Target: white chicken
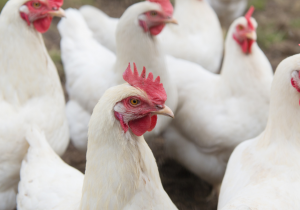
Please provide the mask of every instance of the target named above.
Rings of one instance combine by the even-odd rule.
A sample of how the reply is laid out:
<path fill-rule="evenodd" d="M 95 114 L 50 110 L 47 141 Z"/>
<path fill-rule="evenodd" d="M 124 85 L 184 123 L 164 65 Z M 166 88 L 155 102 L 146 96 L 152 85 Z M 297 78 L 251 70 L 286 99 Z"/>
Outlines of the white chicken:
<path fill-rule="evenodd" d="M 85 209 L 94 210 L 98 209 L 105 210 L 121 209 L 126 210 L 173 210 L 177 209 L 164 190 L 160 179 L 155 159 L 142 135 L 155 127 L 158 114 L 174 117 L 173 113 L 165 104 L 167 96 L 159 77 L 153 81 L 152 73 L 147 77 L 145 70 L 139 75 L 135 66 L 133 74 L 129 66 L 122 76 L 128 83 L 113 87 L 107 90 L 94 109 L 89 125 L 89 137 L 85 178 L 81 173 L 67 165 L 52 151 L 43 135 L 36 129 L 31 130 L 27 138 L 30 146 L 27 156 L 23 162 L 21 172 L 21 180 L 19 184 L 18 203 L 18 210 L 36 210 L 59 209 L 68 210 Z"/>
<path fill-rule="evenodd" d="M 176 110 L 178 97 L 176 87 L 165 65 L 165 61 L 164 56 L 159 47 L 155 35 L 159 34 L 164 27 L 166 23 L 174 23 L 175 21 L 170 15 L 166 15 L 165 5 L 161 5 L 147 1 L 139 3 L 133 5 L 127 9 L 121 18 L 116 32 L 117 46 L 117 56 L 102 46 L 93 38 L 92 34 L 78 10 L 70 9 L 66 12 L 67 18 L 60 22 L 58 27 L 62 38 L 61 42 L 62 58 L 66 74 L 67 82 L 67 89 L 70 100 L 67 105 L 67 115 L 70 128 L 71 138 L 76 148 L 82 151 L 86 151 L 87 143 L 87 138 L 88 122 L 93 109 L 98 100 L 109 87 L 123 83 L 120 70 L 127 66 L 129 62 L 135 62 L 139 68 L 143 65 L 156 76 L 160 75 L 168 94 L 168 99 L 167 104 L 172 110 Z M 157 127 L 147 136 L 149 138 L 158 134 L 167 127 L 171 120 L 162 118 L 159 118 Z"/>
<path fill-rule="evenodd" d="M 223 55 L 223 35 L 220 23 L 217 16 L 208 3 L 204 0 L 176 0 L 175 5 L 174 18 L 178 21 L 179 25 L 168 25 L 159 37 L 160 42 L 167 54 L 199 64 L 205 69 L 215 73 L 219 72 L 221 62 Z"/>
<path fill-rule="evenodd" d="M 234 20 L 242 15 L 246 9 L 248 4 L 248 0 L 207 0 L 216 12 L 223 26 L 228 27 Z"/>
<path fill-rule="evenodd" d="M 215 73 L 219 71 L 221 62 L 223 55 L 223 36 L 221 27 L 218 18 L 213 10 L 206 1 L 192 0 L 175 0 L 175 6 L 174 17 L 179 23 L 179 25 L 167 25 L 164 31 L 158 36 L 161 45 L 167 53 L 173 56 L 191 61 L 199 64 L 206 69 Z M 115 32 L 118 19 L 109 17 L 100 10 L 92 6 L 86 6 L 81 7 L 80 11 L 89 27 L 93 32 L 94 36 L 98 42 L 112 51 L 116 53 L 115 40 Z M 168 3 L 170 0 L 154 0 L 157 2 Z"/>
<path fill-rule="evenodd" d="M 52 16 L 61 16 L 65 13 L 60 8 L 63 2 L 62 0 L 33 0 L 10 0 L 6 4 L 2 11 L 0 18 L 0 32 L 1 36 L 0 43 L 0 155 L 0 208 L 5 210 L 14 209 L 16 205 L 16 195 L 20 169 L 22 160 L 26 153 L 28 148 L 28 144 L 25 139 L 25 133 L 27 128 L 32 124 L 37 124 L 40 130 L 44 132 L 52 148 L 58 155 L 62 155 L 66 149 L 69 141 L 69 134 L 65 111 L 65 102 L 63 93 L 59 78 L 54 64 L 49 56 L 45 47 L 41 33 L 47 31 L 50 26 L 52 20 Z"/>
<path fill-rule="evenodd" d="M 271 66 L 268 60 L 255 41 L 257 23 L 251 16 L 253 9 L 251 9 L 245 17 L 238 18 L 231 26 L 226 41 L 224 62 L 221 75 L 216 75 L 202 69 L 195 65 L 183 60 L 177 60 L 170 57 L 167 63 L 168 67 L 173 70 L 173 76 L 178 88 L 179 101 L 175 119 L 163 135 L 165 139 L 165 147 L 168 154 L 191 171 L 216 187 L 221 183 L 229 157 L 235 146 L 241 142 L 259 134 L 265 127 L 267 120 L 267 113 L 269 105 L 269 96 L 273 75 Z"/>
<path fill-rule="evenodd" d="M 264 210 L 275 209 L 300 209 L 300 205 L 299 201 L 300 197 L 300 183 L 299 179 L 300 171 L 300 152 L 299 143 L 300 135 L 299 131 L 300 121 L 300 109 L 299 105 L 300 95 L 300 78 L 299 74 L 300 64 L 300 54 L 284 59 L 277 68 L 272 86 L 269 117 L 266 128 L 262 134 L 255 138 L 241 143 L 234 151 L 230 158 L 222 185 L 219 201 L 218 208 L 223 210 L 238 209 L 260 209 Z"/>

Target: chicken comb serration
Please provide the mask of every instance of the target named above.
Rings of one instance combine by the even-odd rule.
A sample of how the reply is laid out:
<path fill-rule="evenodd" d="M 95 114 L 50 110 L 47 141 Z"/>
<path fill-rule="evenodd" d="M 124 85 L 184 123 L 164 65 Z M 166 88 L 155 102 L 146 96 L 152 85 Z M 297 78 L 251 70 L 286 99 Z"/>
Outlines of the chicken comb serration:
<path fill-rule="evenodd" d="M 133 63 L 134 67 L 134 72 L 132 72 L 130 62 L 127 68 L 123 74 L 123 79 L 127 82 L 132 86 L 141 89 L 146 92 L 147 95 L 149 99 L 153 102 L 157 104 L 164 104 L 167 99 L 167 96 L 164 88 L 162 83 L 160 83 L 160 79 L 159 75 L 154 81 L 153 78 L 153 74 L 150 72 L 147 79 L 146 74 L 146 69 L 144 66 L 141 75 L 139 75 L 137 68 L 135 63 Z"/>
<path fill-rule="evenodd" d="M 173 14 L 173 7 L 170 1 L 171 0 L 147 0 L 150 2 L 156 3 L 160 4 L 165 13 L 169 16 L 172 16 Z"/>
<path fill-rule="evenodd" d="M 250 29 L 254 30 L 255 29 L 252 22 L 251 23 L 251 18 L 253 13 L 255 9 L 254 6 L 251 6 L 245 16 L 246 19 L 248 23 L 248 25 L 250 28 Z"/>

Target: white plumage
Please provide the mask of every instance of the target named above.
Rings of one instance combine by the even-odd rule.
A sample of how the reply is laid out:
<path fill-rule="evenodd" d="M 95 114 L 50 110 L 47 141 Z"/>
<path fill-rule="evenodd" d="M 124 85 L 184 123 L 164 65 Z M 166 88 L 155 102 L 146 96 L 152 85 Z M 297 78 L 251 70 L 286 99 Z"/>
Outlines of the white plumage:
<path fill-rule="evenodd" d="M 116 51 L 116 43 L 115 34 L 119 20 L 119 18 L 114 18 L 110 17 L 103 12 L 99 9 L 93 6 L 87 5 L 80 7 L 80 12 L 84 18 L 88 26 L 92 32 L 95 39 L 102 45 L 108 49 L 115 53 Z"/>
<path fill-rule="evenodd" d="M 0 140 L 0 209 L 14 209 L 16 204 L 16 198 L 17 186 L 19 179 L 19 171 L 21 166 L 21 162 L 28 148 L 28 145 L 25 139 L 25 133 L 28 127 L 32 124 L 36 124 L 44 132 L 51 146 L 57 154 L 62 155 L 67 147 L 69 140 L 69 135 L 65 112 L 65 104 L 64 97 L 57 71 L 53 63 L 46 50 L 41 34 L 37 32 L 33 26 L 28 26 L 26 22 L 20 17 L 19 8 L 27 1 L 23 0 L 9 0 L 2 11 L 0 19 L 0 35 L 1 33 L 0 45 Z"/>
<path fill-rule="evenodd" d="M 129 130 L 125 134 L 119 122 L 115 117 L 114 112 L 117 103 L 128 97 L 147 97 L 144 91 L 131 86 L 127 84 L 123 84 L 109 89 L 104 94 L 94 109 L 89 125 L 89 136 L 87 156 L 86 174 L 83 182 L 83 175 L 79 172 L 67 165 L 52 151 L 43 135 L 37 129 L 33 128 L 27 137 L 30 146 L 27 156 L 23 162 L 21 172 L 21 180 L 19 185 L 18 204 L 18 210 L 39 210 L 56 209 L 73 210 L 80 209 L 85 210 L 108 209 L 138 210 L 143 209 L 148 210 L 173 210 L 177 209 L 164 190 L 161 183 L 155 159 L 143 136 L 139 137 L 135 135 Z"/>
<path fill-rule="evenodd" d="M 88 28 L 81 14 L 76 10 L 72 9 L 68 9 L 66 13 L 68 17 L 60 22 L 58 27 L 62 38 L 61 43 L 62 57 L 67 79 L 67 89 L 70 99 L 67 105 L 67 113 L 71 134 L 71 138 L 77 148 L 82 151 L 86 151 L 87 131 L 87 122 L 93 108 L 106 89 L 117 84 L 123 83 L 121 69 L 126 68 L 129 62 L 135 62 L 139 70 L 144 66 L 156 77 L 159 75 L 168 95 L 168 99 L 167 104 L 172 110 L 176 110 L 177 104 L 177 90 L 166 67 L 163 54 L 157 43 L 156 37 L 144 32 L 138 23 L 138 17 L 145 12 L 153 10 L 161 11 L 161 7 L 157 4 L 148 2 L 141 2 L 129 7 L 123 15 L 120 20 L 116 34 L 117 44 L 117 56 L 98 43 L 93 37 L 92 33 Z M 170 119 L 162 118 L 159 117 L 157 127 L 151 132 L 145 136 L 149 138 L 158 134 L 165 129 L 170 122 Z"/>
<path fill-rule="evenodd" d="M 217 185 L 221 183 L 229 156 L 237 144 L 259 134 L 265 127 L 267 120 L 267 115 L 269 104 L 269 94 L 273 75 L 271 65 L 255 41 L 252 47 L 252 53 L 248 54 L 243 53 L 241 47 L 233 38 L 237 25 L 241 24 L 247 28 L 247 23 L 246 18 L 242 17 L 234 22 L 230 28 L 226 41 L 225 55 L 223 67 L 220 75 L 216 75 L 206 71 L 198 66 L 183 60 L 180 60 L 169 57 L 167 63 L 168 67 L 173 71 L 174 78 L 178 88 L 179 100 L 178 108 L 176 112 L 176 117 L 169 128 L 164 133 L 166 151 L 173 158 L 197 175 L 213 185 Z M 255 21 L 252 17 L 251 21 L 255 27 L 257 26 Z"/>
<path fill-rule="evenodd" d="M 199 64 L 205 69 L 215 73 L 219 72 L 223 54 L 223 33 L 217 16 L 208 3 L 204 0 L 176 0 L 175 5 L 174 18 L 178 21 L 178 25 L 167 25 L 166 28 L 159 37 L 162 46 L 167 54 Z"/>
<path fill-rule="evenodd" d="M 243 15 L 248 4 L 248 0 L 207 0 L 216 12 L 222 24 L 223 25 L 227 27 L 228 26 L 237 18 Z"/>
<path fill-rule="evenodd" d="M 300 171 L 299 157 L 300 159 L 299 138 L 299 129 L 300 123 L 298 118 L 300 114 L 299 99 L 300 81 L 299 76 L 300 62 L 300 54 L 284 59 L 277 68 L 272 86 L 271 95 L 269 118 L 266 128 L 262 134 L 255 138 L 241 143 L 234 151 L 230 158 L 222 185 L 219 201 L 218 208 L 223 210 L 236 209 L 300 209 L 299 201 L 300 197 L 299 191 L 300 185 L 299 179 Z M 295 83 L 295 89 L 291 83 L 292 78 Z"/>
<path fill-rule="evenodd" d="M 192 0 L 176 0 L 175 6 L 174 17 L 178 21 L 179 25 L 168 25 L 158 37 L 161 45 L 167 54 L 194 62 L 199 64 L 206 69 L 215 73 L 219 71 L 221 62 L 223 55 L 223 35 L 219 21 L 215 13 L 206 1 Z M 109 17 L 100 10 L 91 6 L 82 6 L 80 11 L 98 42 L 112 51 L 115 52 L 115 33 L 118 19 Z"/>

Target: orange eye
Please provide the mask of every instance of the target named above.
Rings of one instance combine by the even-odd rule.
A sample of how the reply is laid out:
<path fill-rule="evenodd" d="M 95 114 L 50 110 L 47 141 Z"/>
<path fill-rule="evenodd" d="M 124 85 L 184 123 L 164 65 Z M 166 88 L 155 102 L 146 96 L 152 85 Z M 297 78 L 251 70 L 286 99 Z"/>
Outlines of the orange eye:
<path fill-rule="evenodd" d="M 32 3 L 32 6 L 36 9 L 40 8 L 41 7 L 41 3 L 37 2 L 33 2 L 35 3 Z"/>
<path fill-rule="evenodd" d="M 131 105 L 136 106 L 140 104 L 140 101 L 137 99 L 131 99 L 130 102 Z"/>
<path fill-rule="evenodd" d="M 240 30 L 244 30 L 244 26 L 243 25 L 239 25 L 236 27 Z"/>
<path fill-rule="evenodd" d="M 152 16 L 156 16 L 158 13 L 155 11 L 151 11 L 150 14 Z"/>

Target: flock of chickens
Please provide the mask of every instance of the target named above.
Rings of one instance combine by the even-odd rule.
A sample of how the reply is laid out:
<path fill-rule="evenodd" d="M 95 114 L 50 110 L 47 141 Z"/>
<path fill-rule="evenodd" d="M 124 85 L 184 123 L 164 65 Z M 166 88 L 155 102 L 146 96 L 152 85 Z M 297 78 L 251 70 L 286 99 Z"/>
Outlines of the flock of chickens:
<path fill-rule="evenodd" d="M 93 209 L 154 210 L 177 209 L 163 188 L 155 159 L 145 140 L 150 141 L 159 135 L 164 137 L 167 155 L 213 186 L 212 194 L 219 194 L 218 209 L 226 210 L 283 209 L 300 209 L 300 163 L 300 146 L 299 142 L 300 110 L 300 55 L 295 55 L 286 59 L 279 65 L 273 79 L 273 70 L 267 58 L 257 44 L 257 23 L 252 16 L 255 8 L 251 7 L 245 16 L 239 17 L 247 5 L 247 0 L 175 0 L 175 11 L 169 0 L 148 0 L 131 5 L 119 19 L 109 17 L 98 9 L 91 6 L 84 6 L 78 10 L 74 9 L 61 10 L 63 0 L 9 0 L 1 12 L 0 23 L 0 210 L 41 210 L 54 209 L 58 210 Z M 70 99 L 66 104 L 56 68 L 48 54 L 41 34 L 49 29 L 53 16 L 63 17 L 58 26 L 61 37 L 61 53 L 67 80 L 65 86 Z M 85 175 L 63 162 L 60 158 L 69 144 L 69 138 L 78 150 L 86 153 L 87 159 Z M 228 29 L 225 45 L 221 26 L 216 11 L 225 26 L 235 19 Z"/>

